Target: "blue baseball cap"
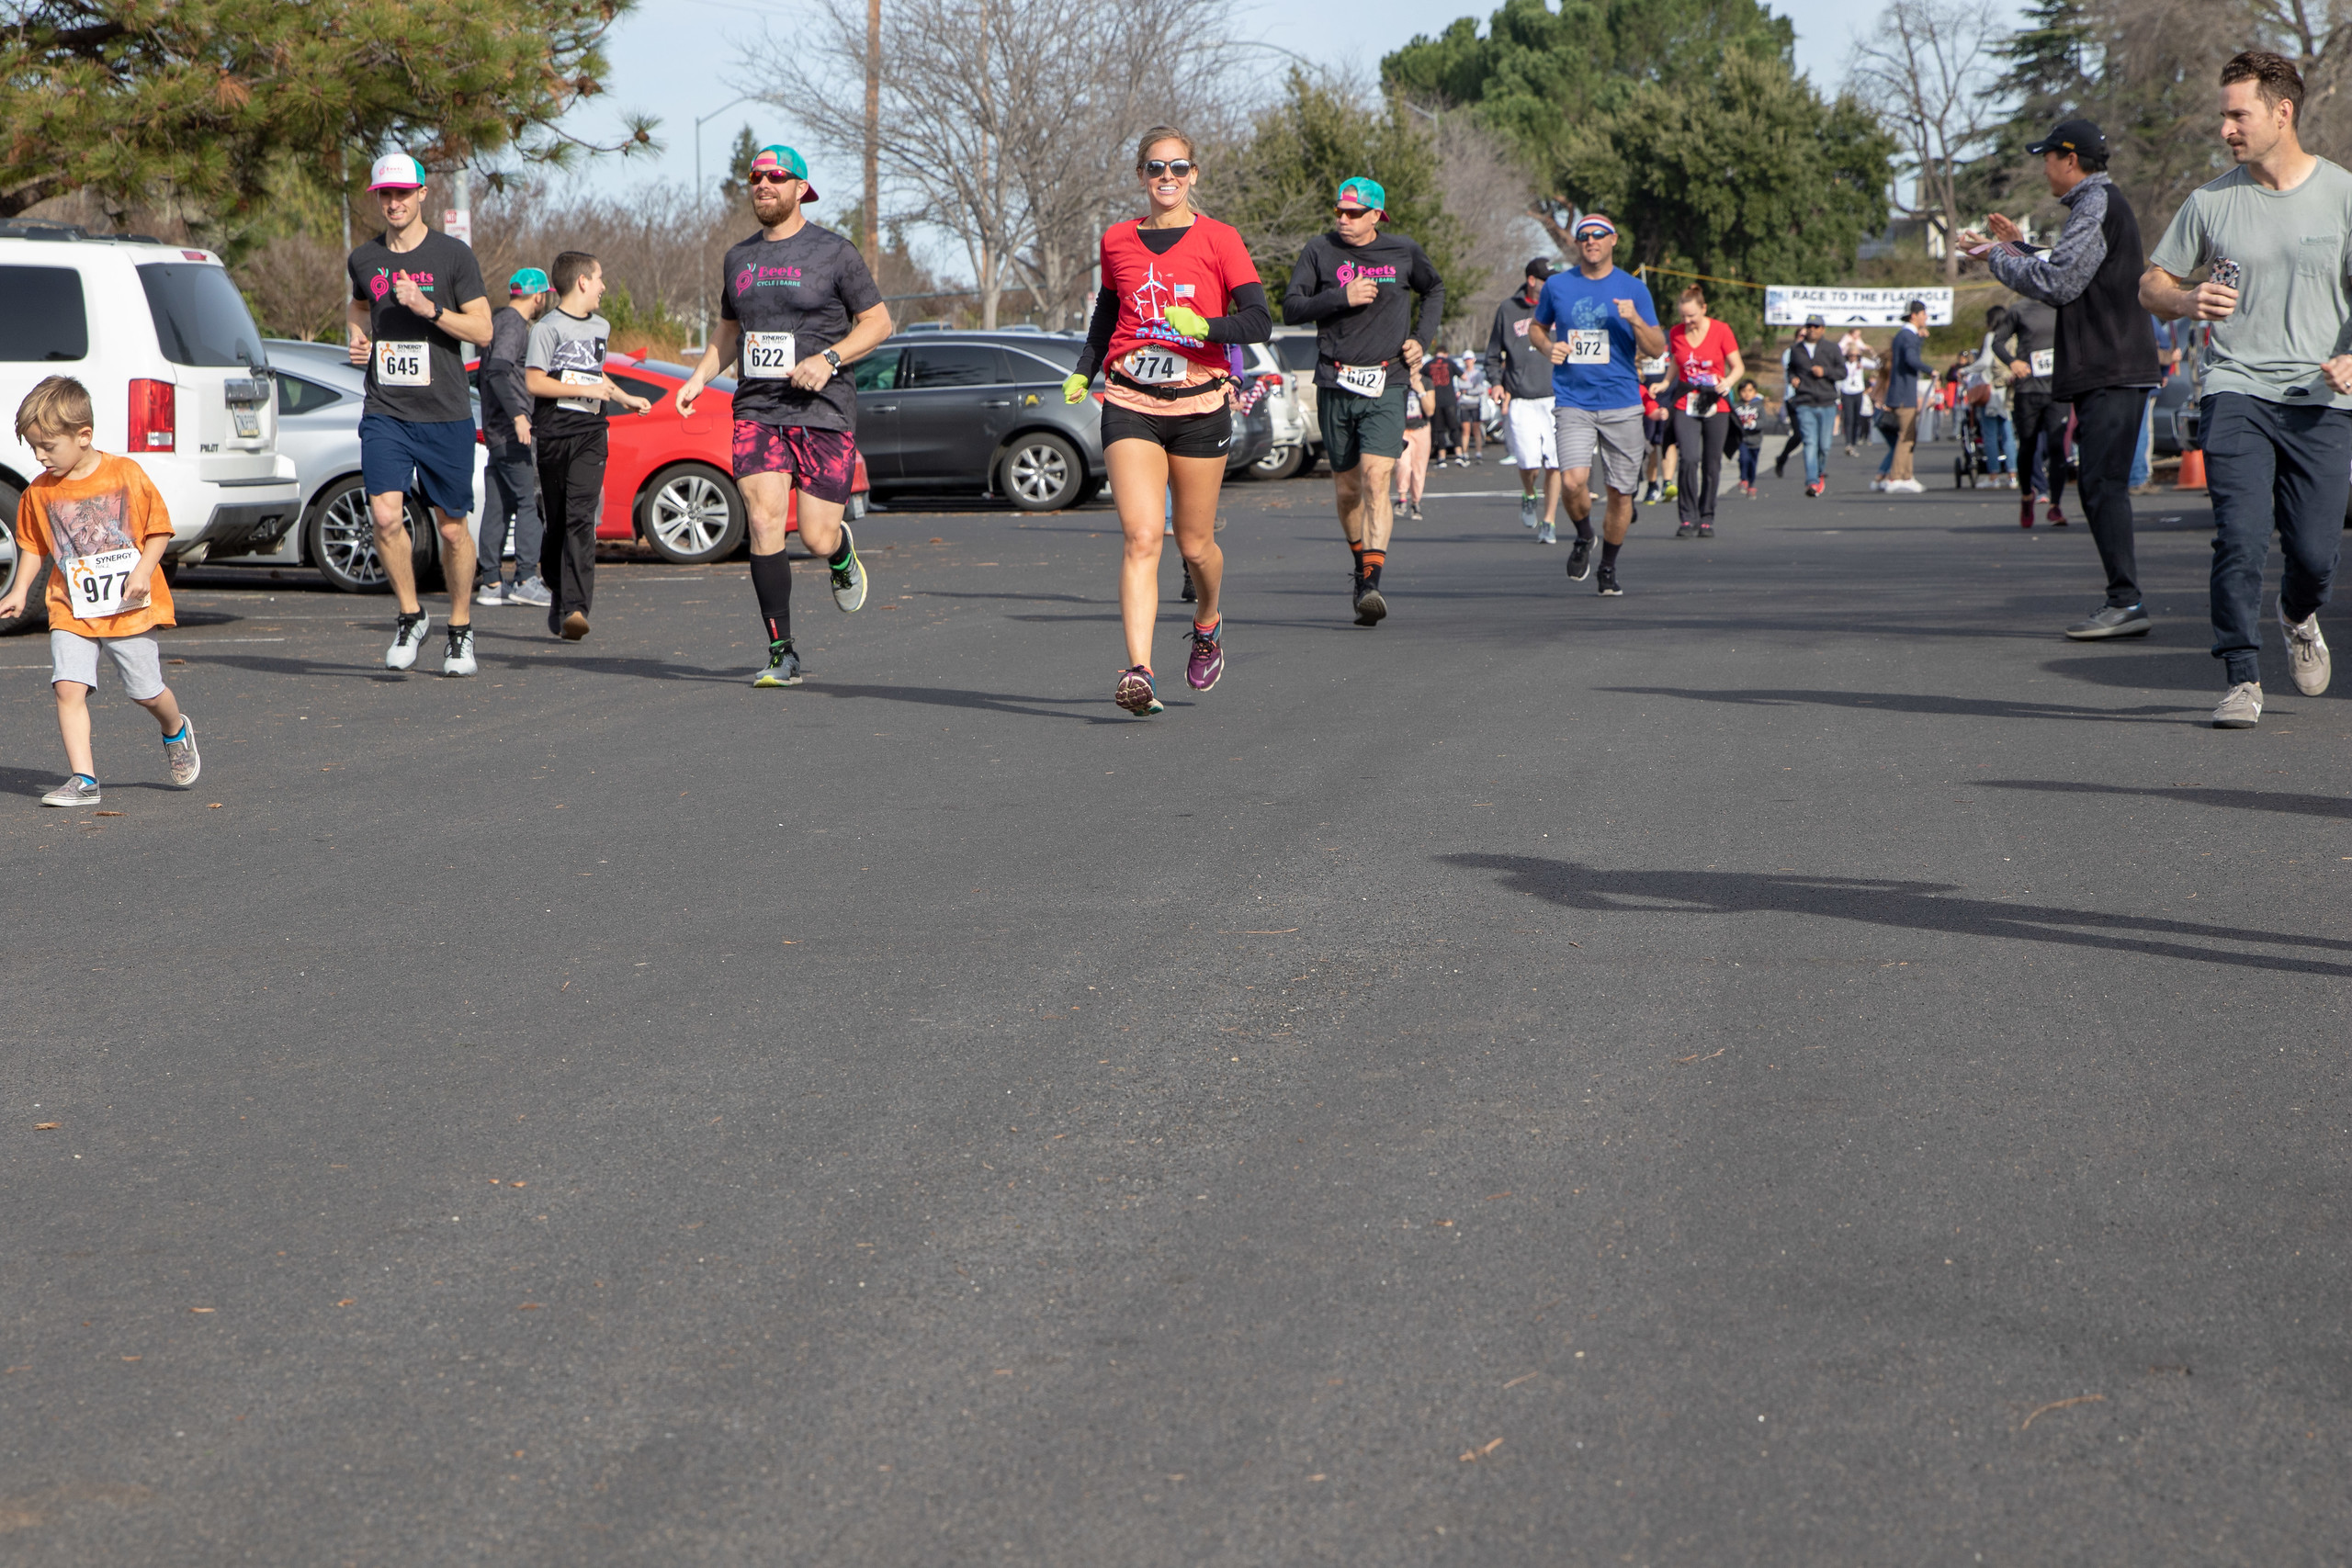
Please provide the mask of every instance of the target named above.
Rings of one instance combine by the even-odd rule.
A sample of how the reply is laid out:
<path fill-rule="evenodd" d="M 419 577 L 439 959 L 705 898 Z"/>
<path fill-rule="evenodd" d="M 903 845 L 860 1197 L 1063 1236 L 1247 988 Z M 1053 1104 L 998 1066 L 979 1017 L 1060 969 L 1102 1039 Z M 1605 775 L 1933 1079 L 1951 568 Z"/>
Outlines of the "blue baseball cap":
<path fill-rule="evenodd" d="M 818 198 L 818 192 L 809 183 L 806 160 L 792 147 L 774 143 L 760 150 L 752 162 L 749 173 L 754 175 L 764 173 L 783 173 L 799 180 L 807 186 L 801 198 L 804 203 L 814 203 Z"/>
<path fill-rule="evenodd" d="M 1335 203 L 1359 205 L 1371 209 L 1385 211 L 1385 196 L 1384 187 L 1377 182 L 1366 177 L 1355 177 L 1342 182 L 1338 188 Z"/>

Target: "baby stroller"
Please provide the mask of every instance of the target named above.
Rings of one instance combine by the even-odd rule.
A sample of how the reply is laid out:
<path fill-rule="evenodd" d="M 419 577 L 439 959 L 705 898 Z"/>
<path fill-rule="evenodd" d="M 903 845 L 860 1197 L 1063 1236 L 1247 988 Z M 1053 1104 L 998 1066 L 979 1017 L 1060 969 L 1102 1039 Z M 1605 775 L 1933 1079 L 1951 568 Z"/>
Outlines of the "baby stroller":
<path fill-rule="evenodd" d="M 1955 488 L 1973 490 L 1996 482 L 1987 465 L 1981 423 L 1981 413 L 1989 397 L 1989 389 L 1980 384 L 1969 389 L 1959 423 L 1960 454 L 1954 460 Z"/>

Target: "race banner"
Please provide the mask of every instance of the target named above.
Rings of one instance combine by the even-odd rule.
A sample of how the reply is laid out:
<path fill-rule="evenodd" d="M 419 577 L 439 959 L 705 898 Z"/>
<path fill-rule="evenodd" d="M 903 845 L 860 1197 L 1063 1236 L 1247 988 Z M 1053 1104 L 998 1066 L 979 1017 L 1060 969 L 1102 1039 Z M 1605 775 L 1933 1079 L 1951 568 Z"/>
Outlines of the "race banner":
<path fill-rule="evenodd" d="M 1831 328 L 1899 326 L 1905 321 L 1904 308 L 1916 299 L 1928 306 L 1929 325 L 1947 325 L 1953 320 L 1954 292 L 1951 288 L 1871 288 L 1801 286 L 1767 286 L 1765 321 L 1771 325 L 1801 325 L 1809 315 L 1819 314 Z"/>

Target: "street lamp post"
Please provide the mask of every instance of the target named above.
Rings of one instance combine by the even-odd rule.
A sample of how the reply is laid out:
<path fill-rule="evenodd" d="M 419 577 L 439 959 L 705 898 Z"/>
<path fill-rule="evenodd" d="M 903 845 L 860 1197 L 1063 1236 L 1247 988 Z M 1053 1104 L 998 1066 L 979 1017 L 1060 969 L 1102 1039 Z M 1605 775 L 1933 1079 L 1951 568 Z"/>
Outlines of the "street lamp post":
<path fill-rule="evenodd" d="M 704 125 L 752 98 L 755 95 L 745 94 L 694 120 L 695 190 L 697 207 L 705 193 L 703 182 L 700 133 Z M 707 227 L 697 242 L 698 257 L 706 280 L 697 286 L 698 306 L 698 330 L 702 345 L 709 344 L 709 311 L 707 283 Z"/>

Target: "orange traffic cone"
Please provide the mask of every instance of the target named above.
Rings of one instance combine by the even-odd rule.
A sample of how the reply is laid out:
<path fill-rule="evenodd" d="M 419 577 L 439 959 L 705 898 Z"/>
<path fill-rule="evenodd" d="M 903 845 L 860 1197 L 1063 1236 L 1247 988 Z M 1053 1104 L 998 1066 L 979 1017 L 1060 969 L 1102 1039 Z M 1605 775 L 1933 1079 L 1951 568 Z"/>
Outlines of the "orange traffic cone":
<path fill-rule="evenodd" d="M 2183 453 L 2175 489 L 2201 491 L 2207 488 L 2204 459 L 2201 449 L 2191 449 Z"/>

